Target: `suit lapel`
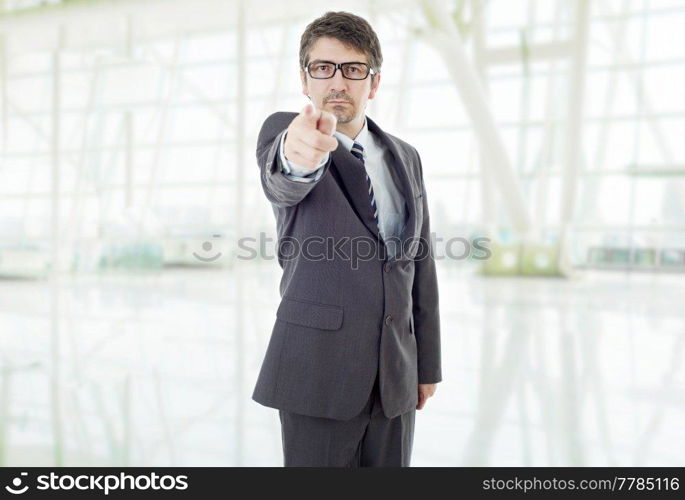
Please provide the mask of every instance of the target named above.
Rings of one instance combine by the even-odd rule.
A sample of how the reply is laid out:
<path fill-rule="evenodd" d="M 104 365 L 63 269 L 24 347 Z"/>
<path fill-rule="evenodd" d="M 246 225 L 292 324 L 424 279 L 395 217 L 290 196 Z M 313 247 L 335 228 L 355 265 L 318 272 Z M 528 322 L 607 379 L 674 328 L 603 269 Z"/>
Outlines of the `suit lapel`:
<path fill-rule="evenodd" d="M 359 162 L 340 142 L 337 149 L 332 152 L 332 163 L 331 173 L 341 186 L 345 195 L 359 218 L 371 233 L 382 242 L 373 214 L 368 194 L 364 168 Z M 408 159 L 389 137 L 382 131 L 378 125 L 367 116 L 367 124 L 369 131 L 376 135 L 388 149 L 390 156 L 390 168 L 394 168 L 392 176 L 400 181 L 400 189 L 404 195 L 407 214 L 404 230 L 400 236 L 402 242 L 414 237 L 415 215 L 415 194 L 412 187 L 407 170 L 409 166 Z"/>
<path fill-rule="evenodd" d="M 392 157 L 390 163 L 390 167 L 394 169 L 393 172 L 396 179 L 398 176 L 401 184 L 400 188 L 403 193 L 405 200 L 405 208 L 407 212 L 406 224 L 400 238 L 401 242 L 405 242 L 407 238 L 413 238 L 418 235 L 414 235 L 415 218 L 416 214 L 415 199 L 416 194 L 413 189 L 409 177 L 408 169 L 411 165 L 409 160 L 406 156 L 403 151 L 398 148 L 393 140 L 372 120 L 367 115 L 367 124 L 369 131 L 376 135 L 388 149 Z"/>
<path fill-rule="evenodd" d="M 382 240 L 377 227 L 373 214 L 368 192 L 364 168 L 356 158 L 339 142 L 337 149 L 332 152 L 332 162 L 337 174 L 333 176 L 341 180 L 344 187 L 344 191 L 354 210 L 357 215 L 364 224 L 375 237 Z"/>

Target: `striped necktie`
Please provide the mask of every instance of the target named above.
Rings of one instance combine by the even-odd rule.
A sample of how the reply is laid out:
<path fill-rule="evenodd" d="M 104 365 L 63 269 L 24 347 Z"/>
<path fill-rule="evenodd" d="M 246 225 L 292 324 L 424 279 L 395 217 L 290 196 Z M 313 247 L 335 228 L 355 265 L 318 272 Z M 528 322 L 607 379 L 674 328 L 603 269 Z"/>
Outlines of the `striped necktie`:
<path fill-rule="evenodd" d="M 365 167 L 365 172 L 366 180 L 368 188 L 368 192 L 371 204 L 373 211 L 374 218 L 378 226 L 379 224 L 378 211 L 372 186 L 371 182 Z M 350 152 L 362 162 L 362 166 L 364 166 L 364 153 L 363 146 L 355 141 Z"/>

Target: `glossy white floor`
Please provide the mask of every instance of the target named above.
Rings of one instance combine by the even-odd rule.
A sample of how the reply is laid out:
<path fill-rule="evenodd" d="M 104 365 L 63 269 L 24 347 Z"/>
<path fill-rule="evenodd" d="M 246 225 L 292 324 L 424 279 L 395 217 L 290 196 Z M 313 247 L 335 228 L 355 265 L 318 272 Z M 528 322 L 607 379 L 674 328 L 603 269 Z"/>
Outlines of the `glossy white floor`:
<path fill-rule="evenodd" d="M 275 262 L 241 265 L 242 271 L 176 269 L 142 275 L 84 276 L 57 284 L 52 294 L 49 281 L 0 281 L 0 465 L 13 465 L 278 466 L 282 464 L 278 413 L 249 399 L 275 316 L 280 269 Z M 685 459 L 685 302 L 685 276 L 587 272 L 575 280 L 482 278 L 460 270 L 440 267 L 440 282 L 444 380 L 424 410 L 418 411 L 412 466 L 490 465 L 495 466 L 649 465 L 656 466 L 682 465 Z"/>

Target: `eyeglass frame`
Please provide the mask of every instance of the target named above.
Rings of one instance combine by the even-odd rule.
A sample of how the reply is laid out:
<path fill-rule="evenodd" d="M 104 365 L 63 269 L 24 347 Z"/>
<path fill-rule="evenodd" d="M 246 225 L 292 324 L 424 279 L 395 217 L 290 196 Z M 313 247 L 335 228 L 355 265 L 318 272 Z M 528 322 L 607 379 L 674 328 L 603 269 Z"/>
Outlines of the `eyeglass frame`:
<path fill-rule="evenodd" d="M 332 61 L 324 60 L 317 60 L 311 61 L 305 65 L 304 65 L 303 69 L 311 78 L 316 79 L 332 79 L 340 68 L 343 78 L 355 81 L 362 81 L 367 79 L 371 75 L 372 77 L 378 73 L 372 68 L 370 64 L 365 62 L 359 61 L 351 61 L 340 63 L 336 63 Z M 357 79 L 351 78 L 346 77 L 343 71 L 342 66 L 347 64 L 362 64 L 368 68 L 367 74 L 362 78 Z M 319 78 L 312 76 L 310 72 L 309 66 L 314 63 L 325 63 L 330 64 L 334 66 L 334 70 L 331 76 L 323 78 Z"/>

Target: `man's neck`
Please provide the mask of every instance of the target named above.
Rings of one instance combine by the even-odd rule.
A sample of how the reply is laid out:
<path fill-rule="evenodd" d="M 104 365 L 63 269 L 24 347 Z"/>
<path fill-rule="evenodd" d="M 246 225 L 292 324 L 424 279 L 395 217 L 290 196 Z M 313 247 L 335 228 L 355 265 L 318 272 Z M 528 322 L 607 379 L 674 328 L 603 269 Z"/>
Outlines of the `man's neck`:
<path fill-rule="evenodd" d="M 363 128 L 365 121 L 365 117 L 363 114 L 360 119 L 352 122 L 344 123 L 338 123 L 336 130 L 341 133 L 354 140 Z"/>

